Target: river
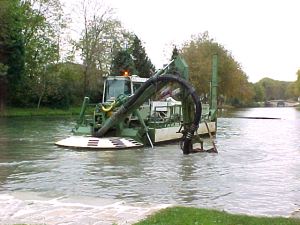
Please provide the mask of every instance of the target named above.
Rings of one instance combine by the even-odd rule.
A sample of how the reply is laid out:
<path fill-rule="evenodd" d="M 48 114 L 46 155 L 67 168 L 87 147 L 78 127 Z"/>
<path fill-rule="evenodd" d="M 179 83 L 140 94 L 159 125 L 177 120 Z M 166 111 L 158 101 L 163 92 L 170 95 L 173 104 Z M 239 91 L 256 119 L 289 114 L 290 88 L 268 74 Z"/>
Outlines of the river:
<path fill-rule="evenodd" d="M 172 205 L 180 205 L 210 208 L 254 215 L 281 216 L 288 216 L 294 211 L 300 208 L 300 111 L 295 108 L 253 108 L 224 111 L 218 121 L 218 129 L 215 141 L 219 152 L 218 154 L 203 153 L 188 155 L 183 155 L 177 143 L 148 148 L 118 151 L 82 151 L 54 146 L 54 142 L 68 136 L 76 118 L 64 117 L 0 118 L 0 207 L 4 208 L 0 213 L 0 222 L 8 224 L 22 222 L 56 224 L 63 220 L 65 224 L 87 223 L 110 224 L 116 221 L 120 224 L 129 224 L 160 208 Z M 280 119 L 250 119 L 241 117 L 271 117 Z M 99 223 L 99 217 L 94 216 L 101 214 L 103 221 Z M 210 143 L 208 138 L 205 142 L 208 148 Z"/>

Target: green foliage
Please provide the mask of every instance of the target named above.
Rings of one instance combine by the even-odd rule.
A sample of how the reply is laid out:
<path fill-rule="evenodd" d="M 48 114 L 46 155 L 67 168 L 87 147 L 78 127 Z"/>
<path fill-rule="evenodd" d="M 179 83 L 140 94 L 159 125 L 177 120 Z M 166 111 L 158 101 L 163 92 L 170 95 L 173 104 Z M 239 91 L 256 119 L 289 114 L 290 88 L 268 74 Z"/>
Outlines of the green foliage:
<path fill-rule="evenodd" d="M 0 19 L 1 23 L 0 30 L 0 44 L 4 46 L 0 52 L 0 56 L 1 62 L 8 66 L 6 78 L 8 83 L 8 100 L 10 105 L 17 105 L 21 106 L 32 105 L 34 101 L 39 105 L 45 95 L 47 85 L 51 78 L 46 71 L 47 66 L 58 61 L 59 57 L 58 40 L 57 41 L 62 23 L 62 10 L 59 0 L 38 0 L 34 1 L 26 0 L 14 0 L 6 1 L 0 1 Z"/>
<path fill-rule="evenodd" d="M 112 11 L 110 8 L 106 8 L 103 4 L 98 1 L 82 1 L 80 7 L 81 11 L 78 12 L 78 16 L 84 24 L 84 27 L 80 35 L 80 40 L 73 43 L 77 50 L 79 50 L 84 67 L 84 71 L 82 79 L 82 96 L 91 95 L 99 90 L 99 84 L 103 83 L 102 76 L 110 73 L 113 55 L 117 52 L 126 44 L 132 41 L 132 35 L 122 28 L 120 21 L 112 18 Z"/>
<path fill-rule="evenodd" d="M 191 40 L 185 43 L 181 50 L 181 52 L 186 61 L 189 66 L 190 80 L 196 88 L 199 94 L 205 94 L 209 92 L 211 73 L 212 57 L 214 54 L 218 54 L 218 75 L 219 79 L 218 88 L 219 95 L 223 95 L 229 101 L 236 98 L 241 105 L 251 101 L 254 94 L 250 84 L 246 75 L 241 68 L 238 62 L 236 62 L 232 55 L 221 45 L 210 38 L 207 32 L 194 36 L 193 36 Z"/>
<path fill-rule="evenodd" d="M 1 82 L 1 86 L 2 90 L 8 90 L 8 102 L 12 103 L 14 99 L 14 94 L 20 85 L 21 84 L 24 70 L 24 47 L 22 29 L 22 24 L 20 18 L 22 16 L 22 12 L 20 9 L 20 0 L 4 0 L 0 2 L 0 59 L 2 74 Z M 2 93 L 0 97 L 0 101 L 3 102 L 6 95 L 6 93 Z"/>
<path fill-rule="evenodd" d="M 35 101 L 38 108 L 46 95 L 48 86 L 52 81 L 51 73 L 47 73 L 47 68 L 50 64 L 57 63 L 59 59 L 59 42 L 58 38 L 63 24 L 62 17 L 63 19 L 63 11 L 59 0 L 40 0 L 34 1 L 27 0 L 23 1 L 21 7 L 23 11 L 23 15 L 21 18 L 23 25 L 23 29 L 25 52 L 25 71 L 26 77 L 23 88 L 29 88 L 27 99 L 28 103 L 24 102 L 22 103 L 26 105 L 30 102 Z"/>
<path fill-rule="evenodd" d="M 46 80 L 44 94 L 44 96 L 41 102 L 41 105 L 50 107 L 59 108 L 67 108 L 72 105 L 76 105 L 81 103 L 82 99 L 82 94 L 81 89 L 82 85 L 81 81 L 82 75 L 84 71 L 84 67 L 82 65 L 71 63 L 61 63 L 57 64 L 53 64 L 48 66 L 45 72 L 47 76 L 51 78 L 51 79 Z"/>
<path fill-rule="evenodd" d="M 131 75 L 136 73 L 136 68 L 135 70 L 134 62 L 130 54 L 129 50 L 121 50 L 117 52 L 112 62 L 111 75 L 117 76 L 121 76 L 124 75 L 125 72 L 128 72 L 130 76 Z"/>
<path fill-rule="evenodd" d="M 298 80 L 295 82 L 290 82 L 274 80 L 269 78 L 264 78 L 259 81 L 258 82 L 253 84 L 253 89 L 255 94 L 253 100 L 255 102 L 260 102 L 272 100 L 297 100 L 297 98 L 300 94 L 300 80 L 298 76 Z M 298 73 L 300 74 L 299 70 Z"/>
<path fill-rule="evenodd" d="M 257 92 L 262 92 L 260 98 L 258 99 L 255 98 L 255 100 L 265 101 L 279 99 L 286 100 L 295 97 L 294 86 L 293 82 L 279 81 L 268 78 L 264 78 L 262 79 L 253 85 L 258 88 L 255 89 L 256 96 L 261 94 Z"/>
<path fill-rule="evenodd" d="M 129 72 L 129 75 L 137 74 L 141 77 L 150 77 L 153 73 L 155 69 L 153 65 L 148 57 L 142 44 L 139 38 L 135 35 L 132 43 L 131 47 L 124 50 L 125 49 L 120 49 L 116 51 L 114 57 L 112 61 L 111 71 L 111 75 L 115 75 L 118 76 L 123 75 L 125 71 Z"/>
<path fill-rule="evenodd" d="M 239 225 L 270 225 L 268 224 L 277 225 L 295 225 L 300 223 L 299 219 L 284 218 L 278 217 L 258 217 L 242 215 L 234 215 L 224 212 L 214 210 L 193 208 L 183 207 L 173 207 L 162 210 L 143 221 L 135 224 L 138 225 L 194 225 L 213 225 L 217 224 L 222 225 Z"/>
<path fill-rule="evenodd" d="M 67 65 L 63 64 L 54 64 L 48 66 L 45 71 L 45 76 L 49 78 L 48 79 L 44 79 L 44 95 L 40 103 L 41 104 L 45 106 L 59 108 L 68 108 L 72 103 L 72 97 L 71 88 L 73 87 L 72 83 L 73 79 L 72 78 L 68 76 L 69 71 Z"/>
<path fill-rule="evenodd" d="M 9 69 L 8 65 L 4 64 L 0 62 L 0 77 L 4 77 L 7 75 L 8 67 Z"/>
<path fill-rule="evenodd" d="M 155 69 L 155 68 L 151 61 L 148 57 L 145 51 L 145 49 L 142 45 L 141 41 L 136 35 L 133 42 L 133 43 L 131 47 L 131 53 L 133 57 L 134 64 L 137 74 L 141 77 L 149 77 L 154 73 Z"/>
<path fill-rule="evenodd" d="M 254 101 L 257 102 L 261 102 L 265 101 L 265 92 L 264 88 L 261 83 L 257 83 L 253 84 L 253 89 L 255 94 L 254 97 Z"/>
<path fill-rule="evenodd" d="M 295 83 L 295 88 L 294 86 L 295 90 L 294 88 L 296 94 L 299 96 L 300 96 L 300 70 L 298 70 L 297 73 L 297 79 Z"/>
<path fill-rule="evenodd" d="M 73 104 L 77 104 L 82 101 L 83 94 L 90 96 L 91 100 L 101 101 L 103 81 L 102 76 L 109 73 L 113 54 L 123 48 L 124 45 L 133 43 L 134 36 L 130 33 L 123 29 L 120 22 L 111 18 L 111 13 L 110 9 L 105 10 L 102 14 L 97 9 L 92 7 L 88 8 L 90 1 L 84 1 L 85 7 L 82 16 L 85 26 L 81 33 L 82 35 L 79 41 L 74 43 L 73 49 L 81 52 L 83 65 L 71 63 L 60 63 L 60 38 L 62 31 L 66 26 L 66 20 L 59 0 L 2 0 L 0 4 L 0 107 L 2 110 L 4 103 L 4 98 L 8 96 L 10 105 L 23 107 L 44 106 L 66 108 Z M 10 90 L 8 94 L 5 91 Z"/>
<path fill-rule="evenodd" d="M 81 80 L 84 69 L 82 65 L 73 63 L 67 63 L 61 63 L 57 65 L 54 65 L 54 69 L 55 67 L 54 73 L 56 73 L 57 77 L 57 82 L 56 86 L 62 86 L 62 91 L 66 92 L 63 94 L 68 97 L 68 101 L 70 105 L 74 105 L 81 104 L 82 100 L 81 90 L 82 84 Z"/>

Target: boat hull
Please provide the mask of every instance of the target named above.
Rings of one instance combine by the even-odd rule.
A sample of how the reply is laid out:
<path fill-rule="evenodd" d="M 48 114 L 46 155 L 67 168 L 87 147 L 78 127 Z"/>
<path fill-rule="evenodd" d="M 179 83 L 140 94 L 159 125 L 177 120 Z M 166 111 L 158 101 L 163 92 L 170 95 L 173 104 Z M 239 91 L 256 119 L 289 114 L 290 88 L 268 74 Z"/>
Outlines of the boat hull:
<path fill-rule="evenodd" d="M 123 137 L 106 137 L 100 138 L 89 136 L 72 136 L 67 138 L 66 138 L 55 143 L 56 145 L 64 147 L 77 148 L 95 150 L 116 150 L 136 148 L 144 146 L 144 144 L 137 141 L 131 138 Z M 154 134 L 154 143 L 166 142 L 179 139 L 182 137 L 182 133 L 178 132 L 181 126 L 176 126 L 172 127 L 155 129 Z M 200 123 L 198 130 L 198 134 L 202 135 L 209 134 L 206 126 L 204 123 Z M 214 133 L 216 132 L 216 122 L 208 122 L 207 124 L 209 128 L 209 132 Z"/>
<path fill-rule="evenodd" d="M 176 126 L 172 127 L 168 127 L 164 128 L 156 129 L 155 130 L 154 142 L 156 143 L 174 140 L 180 139 L 182 137 L 182 133 L 178 132 L 180 128 L 180 126 Z M 208 134 L 208 131 L 206 126 L 205 123 L 200 123 L 197 132 L 199 135 L 203 135 Z M 216 131 L 216 123 L 214 122 L 207 122 L 207 124 L 209 128 L 209 132 L 211 133 L 215 133 Z"/>
<path fill-rule="evenodd" d="M 102 150 L 109 149 L 122 149 L 135 148 L 143 146 L 143 144 L 134 140 L 134 139 L 122 137 L 114 137 L 100 138 L 88 136 L 72 136 L 65 139 L 59 141 L 55 143 L 56 145 L 64 147 L 81 148 L 94 150 L 92 149 L 98 149 Z"/>

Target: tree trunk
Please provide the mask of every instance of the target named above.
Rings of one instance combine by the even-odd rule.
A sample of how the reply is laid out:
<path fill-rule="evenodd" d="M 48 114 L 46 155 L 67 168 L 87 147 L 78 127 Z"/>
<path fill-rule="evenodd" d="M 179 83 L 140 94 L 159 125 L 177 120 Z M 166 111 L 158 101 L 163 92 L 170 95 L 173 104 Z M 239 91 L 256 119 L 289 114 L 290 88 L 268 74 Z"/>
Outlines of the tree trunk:
<path fill-rule="evenodd" d="M 84 75 L 84 82 L 83 93 L 83 97 L 87 96 L 87 94 L 89 86 L 89 74 L 90 70 L 89 69 L 89 65 L 87 65 L 85 66 Z"/>
<path fill-rule="evenodd" d="M 37 105 L 37 109 L 41 108 L 40 107 L 40 104 L 44 94 L 42 93 L 39 97 L 38 104 Z"/>
<path fill-rule="evenodd" d="M 40 107 L 41 102 L 43 97 L 45 93 L 46 87 L 46 82 L 45 75 L 44 73 L 43 80 L 43 84 L 41 90 L 41 94 L 39 96 L 38 104 L 37 105 L 37 109 L 41 108 Z"/>

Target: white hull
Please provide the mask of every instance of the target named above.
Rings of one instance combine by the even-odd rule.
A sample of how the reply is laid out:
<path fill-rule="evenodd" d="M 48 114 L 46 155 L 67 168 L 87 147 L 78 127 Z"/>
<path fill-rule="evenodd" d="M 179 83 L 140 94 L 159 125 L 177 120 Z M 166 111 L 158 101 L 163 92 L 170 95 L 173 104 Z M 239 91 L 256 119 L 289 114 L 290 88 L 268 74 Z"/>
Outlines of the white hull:
<path fill-rule="evenodd" d="M 65 139 L 59 141 L 54 144 L 65 147 L 79 148 L 92 149 L 90 150 L 97 149 L 101 150 L 110 149 L 123 149 L 134 148 L 143 146 L 143 144 L 136 141 L 130 138 L 122 137 L 110 137 L 100 138 L 88 136 L 72 136 Z M 155 131 L 155 138 L 154 143 L 176 140 L 180 139 L 183 135 L 180 133 L 178 133 L 180 126 L 172 127 L 157 129 Z M 201 123 L 198 130 L 198 134 L 207 134 L 208 132 L 206 127 L 204 123 Z M 215 122 L 208 122 L 209 131 L 213 134 L 216 130 L 216 126 Z"/>
<path fill-rule="evenodd" d="M 80 148 L 97 149 L 122 149 L 133 148 L 143 146 L 143 144 L 136 141 L 130 138 L 122 138 L 114 137 L 104 138 L 100 138 L 84 136 L 72 136 L 70 137 L 62 140 L 55 143 L 55 144 L 59 146 L 70 147 Z"/>
<path fill-rule="evenodd" d="M 176 126 L 178 127 L 170 127 L 158 129 L 155 130 L 155 138 L 154 143 L 168 141 L 179 139 L 182 137 L 182 134 L 178 132 L 180 128 L 180 126 Z M 205 124 L 204 123 L 200 123 L 199 126 L 197 133 L 202 135 L 204 134 L 208 134 L 208 131 Z M 211 133 L 215 133 L 216 131 L 216 123 L 214 122 L 207 122 L 207 124 Z"/>

